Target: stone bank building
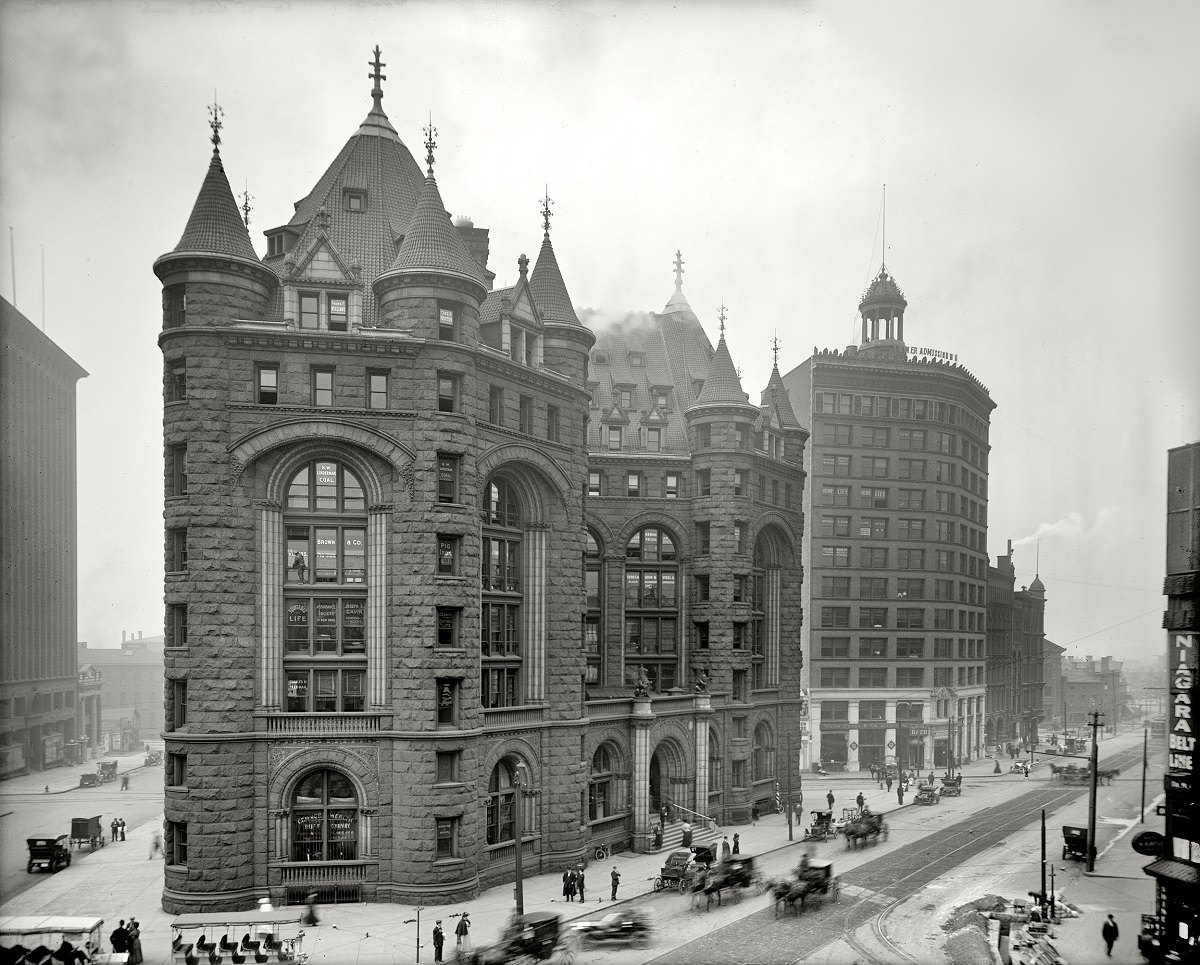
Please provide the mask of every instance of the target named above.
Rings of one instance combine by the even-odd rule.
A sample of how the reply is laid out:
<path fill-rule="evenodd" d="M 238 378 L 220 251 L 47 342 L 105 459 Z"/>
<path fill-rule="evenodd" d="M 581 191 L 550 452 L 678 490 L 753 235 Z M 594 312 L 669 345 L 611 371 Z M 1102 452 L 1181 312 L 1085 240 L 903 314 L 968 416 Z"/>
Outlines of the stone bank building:
<path fill-rule="evenodd" d="M 645 848 L 653 813 L 665 803 L 676 817 L 738 819 L 774 798 L 786 735 L 799 732 L 803 454 L 805 438 L 776 370 L 757 405 L 743 392 L 723 334 L 714 349 L 677 285 L 664 311 L 597 335 L 576 316 L 551 243 L 548 202 L 536 261 L 520 257 L 516 285 L 494 290 L 486 229 L 448 215 L 434 172 L 434 141 L 427 133 L 423 170 L 383 111 L 377 50 L 371 104 L 364 119 L 284 224 L 266 231 L 266 257 L 257 256 L 221 160 L 219 117 L 214 117 L 213 154 L 180 242 L 153 265 L 163 285 L 166 737 L 166 874 L 163 902 L 169 912 L 252 907 L 257 898 L 434 902 L 464 899 L 513 876 L 517 847 L 529 874 L 573 863 L 598 843 Z"/>

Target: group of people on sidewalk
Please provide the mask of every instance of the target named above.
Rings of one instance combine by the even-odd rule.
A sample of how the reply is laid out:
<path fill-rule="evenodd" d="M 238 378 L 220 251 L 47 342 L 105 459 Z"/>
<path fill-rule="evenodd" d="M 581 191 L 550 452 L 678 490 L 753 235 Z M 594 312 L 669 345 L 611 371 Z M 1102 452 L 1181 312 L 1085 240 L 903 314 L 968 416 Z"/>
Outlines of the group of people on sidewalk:
<path fill-rule="evenodd" d="M 469 935 L 470 925 L 469 912 L 463 911 L 455 928 L 456 944 L 456 952 L 460 957 L 464 950 L 470 949 L 470 940 Z M 433 930 L 434 962 L 442 962 L 445 937 L 442 925 L 442 920 L 437 919 Z"/>
<path fill-rule="evenodd" d="M 126 962 L 130 965 L 138 965 L 144 961 L 142 947 L 140 926 L 137 920 L 131 917 L 127 925 L 126 920 L 122 919 L 110 935 L 109 939 L 114 953 L 123 953 L 127 954 Z"/>
<path fill-rule="evenodd" d="M 112 842 L 124 842 L 126 839 L 126 824 L 123 818 L 114 817 L 110 825 Z"/>

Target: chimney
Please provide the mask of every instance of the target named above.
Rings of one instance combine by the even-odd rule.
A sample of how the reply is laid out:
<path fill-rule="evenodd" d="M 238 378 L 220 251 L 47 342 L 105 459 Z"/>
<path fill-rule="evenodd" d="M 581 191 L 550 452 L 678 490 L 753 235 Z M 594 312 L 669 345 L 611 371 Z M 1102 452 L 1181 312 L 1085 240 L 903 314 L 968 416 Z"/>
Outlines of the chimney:
<path fill-rule="evenodd" d="M 126 641 L 126 631 L 122 630 L 122 643 L 123 645 Z"/>

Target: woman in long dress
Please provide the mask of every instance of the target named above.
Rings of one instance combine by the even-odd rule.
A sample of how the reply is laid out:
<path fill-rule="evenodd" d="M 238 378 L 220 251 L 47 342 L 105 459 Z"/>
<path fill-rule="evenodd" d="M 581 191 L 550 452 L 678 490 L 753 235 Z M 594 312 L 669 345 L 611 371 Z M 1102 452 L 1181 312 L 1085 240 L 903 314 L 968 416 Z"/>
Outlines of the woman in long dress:
<path fill-rule="evenodd" d="M 128 956 L 126 960 L 129 965 L 139 965 L 144 961 L 140 936 L 140 927 L 136 919 L 131 919 L 127 929 L 129 945 L 128 946 Z"/>

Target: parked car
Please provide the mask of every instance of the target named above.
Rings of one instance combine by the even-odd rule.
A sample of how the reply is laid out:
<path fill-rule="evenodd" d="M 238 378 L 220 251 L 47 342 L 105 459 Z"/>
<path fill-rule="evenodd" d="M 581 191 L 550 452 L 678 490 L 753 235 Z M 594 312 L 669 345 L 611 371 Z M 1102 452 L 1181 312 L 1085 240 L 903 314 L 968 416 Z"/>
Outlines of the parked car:
<path fill-rule="evenodd" d="M 147 754 L 144 761 L 144 766 L 156 766 L 162 763 L 163 757 L 162 752 L 158 751 L 154 751 Z"/>
<path fill-rule="evenodd" d="M 82 787 L 91 787 L 100 785 L 101 781 L 99 774 L 93 772 L 80 775 L 79 786 Z"/>
<path fill-rule="evenodd" d="M 101 782 L 110 782 L 116 779 L 118 771 L 118 762 L 114 760 L 100 760 L 97 772 Z"/>
<path fill-rule="evenodd" d="M 28 854 L 27 873 L 31 873 L 35 870 L 48 870 L 53 873 L 69 866 L 71 862 L 68 834 L 54 836 L 27 838 Z"/>

